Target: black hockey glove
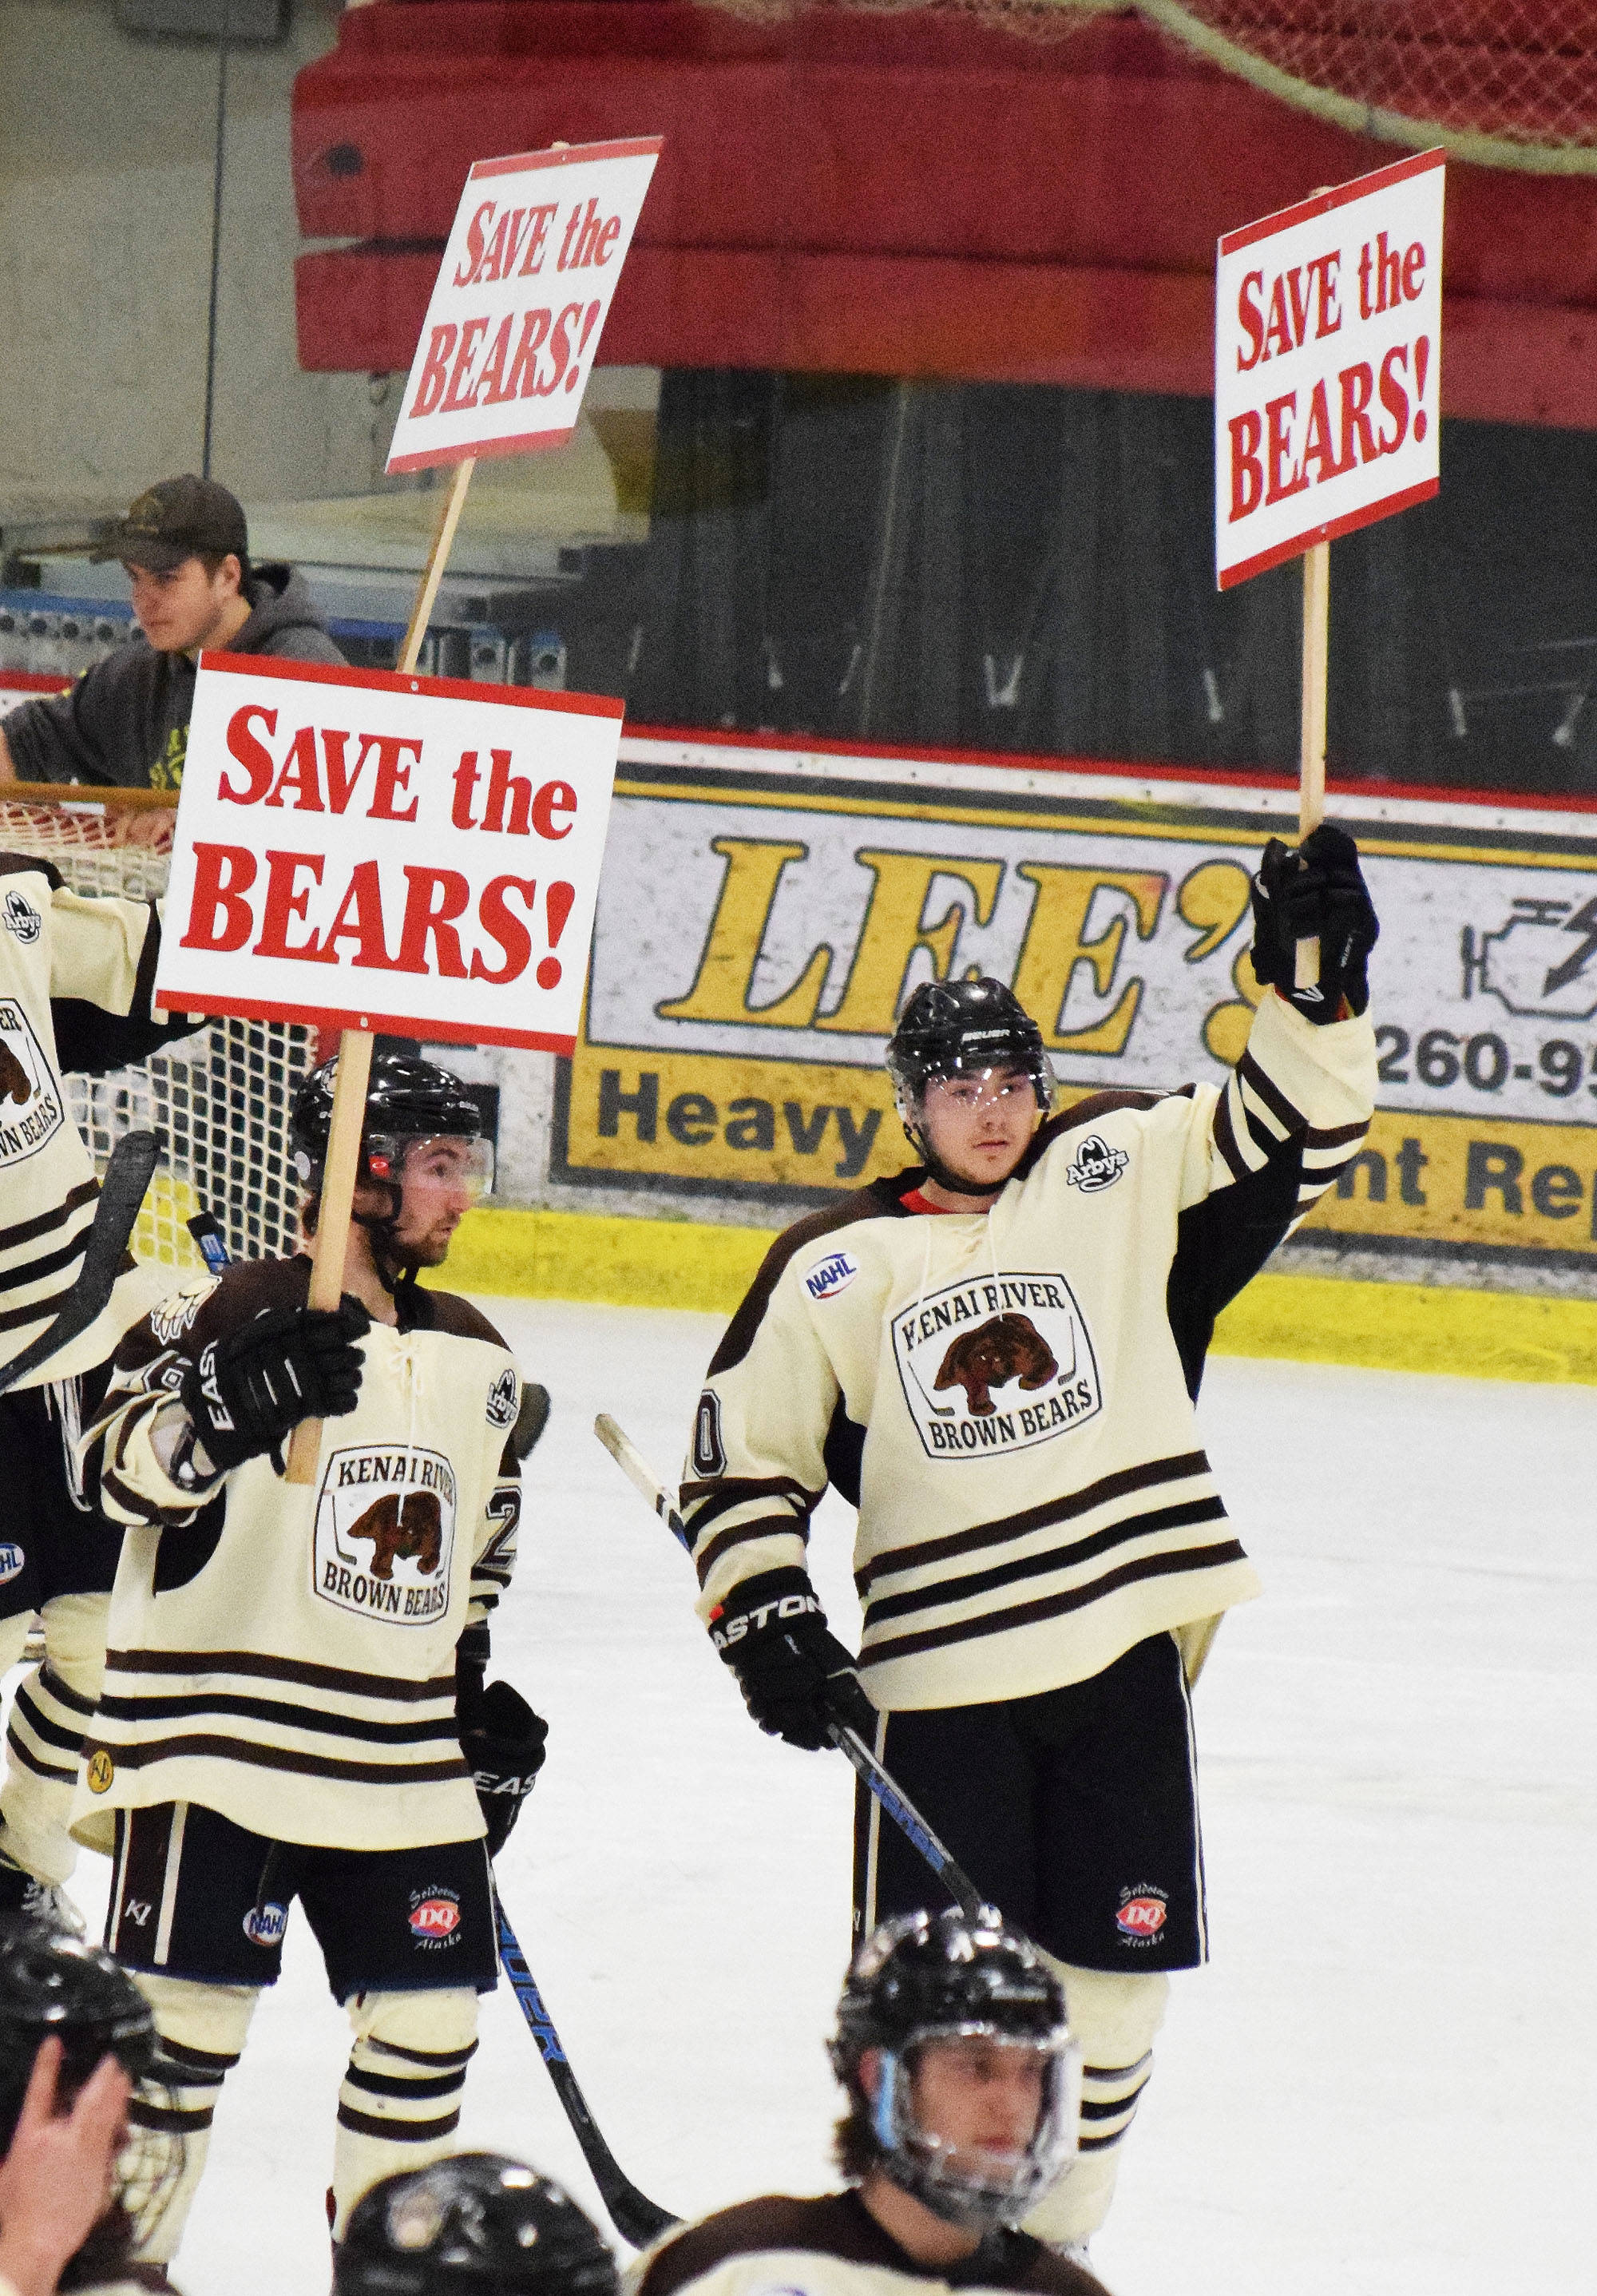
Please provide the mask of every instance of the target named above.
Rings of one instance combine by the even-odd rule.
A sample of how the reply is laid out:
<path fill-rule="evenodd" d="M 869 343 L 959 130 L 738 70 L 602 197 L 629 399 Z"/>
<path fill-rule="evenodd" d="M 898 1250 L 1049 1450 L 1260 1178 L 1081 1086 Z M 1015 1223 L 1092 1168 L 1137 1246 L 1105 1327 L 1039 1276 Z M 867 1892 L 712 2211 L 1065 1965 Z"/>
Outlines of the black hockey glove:
<path fill-rule="evenodd" d="M 877 1712 L 860 1684 L 855 1658 L 829 1631 L 823 1611 L 807 1572 L 795 1568 L 765 1572 L 738 1586 L 712 1617 L 710 1635 L 723 1660 L 735 1671 L 748 1710 L 762 1730 L 798 1747 L 814 1751 L 829 1744 L 828 1725 L 836 1721 L 853 1728 L 873 1745 Z"/>
<path fill-rule="evenodd" d="M 471 1772 L 487 1831 L 488 1858 L 495 1858 L 511 1833 L 545 1760 L 547 1726 L 510 1683 L 497 1681 L 458 1700 L 462 1751 Z"/>
<path fill-rule="evenodd" d="M 1294 852 L 1274 838 L 1265 847 L 1251 890 L 1255 929 L 1252 964 L 1260 984 L 1273 987 L 1310 1021 L 1323 1025 L 1344 1017 L 1343 999 L 1351 1013 L 1363 1014 L 1368 1003 L 1367 959 L 1380 930 L 1361 872 L 1355 839 L 1337 825 L 1323 822 Z M 1299 988 L 1295 979 L 1297 943 L 1316 938 L 1320 947 L 1319 976 L 1315 984 Z"/>
<path fill-rule="evenodd" d="M 302 1419 L 340 1417 L 355 1408 L 364 1366 L 356 1343 L 371 1329 L 371 1316 L 360 1302 L 347 1293 L 336 1312 L 291 1307 L 265 1312 L 227 1337 L 209 1341 L 184 1375 L 181 1396 L 201 1445 L 217 1470 L 229 1469 L 253 1456 L 274 1451 Z"/>

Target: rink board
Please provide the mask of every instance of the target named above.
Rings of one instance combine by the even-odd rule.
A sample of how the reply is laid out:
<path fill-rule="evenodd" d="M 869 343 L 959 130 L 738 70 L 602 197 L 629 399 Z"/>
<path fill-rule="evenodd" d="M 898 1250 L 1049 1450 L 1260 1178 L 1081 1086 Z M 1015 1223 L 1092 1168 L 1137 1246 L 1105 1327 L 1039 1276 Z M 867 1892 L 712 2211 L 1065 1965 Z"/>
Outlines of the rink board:
<path fill-rule="evenodd" d="M 1266 839 L 1296 834 L 1296 791 L 1251 776 L 1155 774 L 1084 763 L 782 748 L 745 737 L 624 737 L 582 1029 L 558 1079 L 552 1177 L 769 1202 L 774 1224 L 907 1160 L 880 1057 L 902 999 L 920 980 L 984 972 L 1009 982 L 1040 1021 L 1067 1101 L 1105 1086 L 1169 1087 L 1193 1078 L 1219 1082 L 1241 1048 L 1260 992 L 1251 972 L 1249 883 Z M 1447 800 L 1364 787 L 1331 793 L 1331 814 L 1357 835 L 1382 929 L 1371 974 L 1380 1059 L 1379 1112 L 1367 1152 L 1316 1211 L 1312 1226 L 1371 1244 L 1585 1259 L 1597 1250 L 1597 811 L 1568 804 Z"/>

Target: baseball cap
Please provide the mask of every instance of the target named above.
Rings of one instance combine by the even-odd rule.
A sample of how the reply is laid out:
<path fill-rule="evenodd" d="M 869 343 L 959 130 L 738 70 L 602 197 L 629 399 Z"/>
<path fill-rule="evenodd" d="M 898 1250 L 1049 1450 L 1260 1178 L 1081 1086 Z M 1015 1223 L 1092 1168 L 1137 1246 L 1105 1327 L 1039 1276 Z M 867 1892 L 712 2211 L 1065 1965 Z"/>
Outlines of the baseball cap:
<path fill-rule="evenodd" d="M 248 554 L 248 530 L 244 512 L 235 496 L 219 483 L 190 473 L 156 482 L 135 499 L 124 518 L 107 524 L 90 554 L 94 562 L 120 560 L 159 572 L 168 572 L 194 555 L 237 554 L 242 559 Z"/>

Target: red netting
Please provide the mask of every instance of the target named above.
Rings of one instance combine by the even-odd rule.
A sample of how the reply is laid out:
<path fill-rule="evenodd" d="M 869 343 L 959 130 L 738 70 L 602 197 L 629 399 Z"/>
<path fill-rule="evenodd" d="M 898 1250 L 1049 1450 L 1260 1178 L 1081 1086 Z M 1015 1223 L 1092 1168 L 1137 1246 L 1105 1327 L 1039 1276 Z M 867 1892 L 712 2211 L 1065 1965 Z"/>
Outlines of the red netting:
<path fill-rule="evenodd" d="M 1593 0 L 1138 0 L 1140 12 L 1257 84 L 1349 128 L 1410 144 L 1445 143 L 1467 158 L 1550 169 L 1597 168 L 1597 6 Z"/>

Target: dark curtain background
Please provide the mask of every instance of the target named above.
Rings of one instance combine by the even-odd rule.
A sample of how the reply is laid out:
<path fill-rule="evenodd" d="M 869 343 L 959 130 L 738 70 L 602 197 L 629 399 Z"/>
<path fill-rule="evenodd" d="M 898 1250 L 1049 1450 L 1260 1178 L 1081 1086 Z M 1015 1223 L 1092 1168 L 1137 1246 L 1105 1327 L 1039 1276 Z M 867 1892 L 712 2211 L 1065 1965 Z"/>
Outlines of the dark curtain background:
<path fill-rule="evenodd" d="M 1053 389 L 679 370 L 663 378 L 651 534 L 628 606 L 588 670 L 643 722 L 1213 766 L 1295 767 L 1298 746 L 1299 572 L 1291 565 L 1220 596 L 1213 586 L 1211 410 L 1205 401 Z M 1454 422 L 1444 427 L 1442 496 L 1333 545 L 1331 775 L 1513 791 L 1597 789 L 1597 569 L 1587 540 L 1597 500 L 1597 439 Z"/>

